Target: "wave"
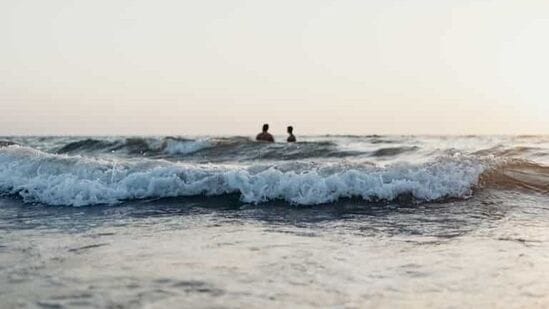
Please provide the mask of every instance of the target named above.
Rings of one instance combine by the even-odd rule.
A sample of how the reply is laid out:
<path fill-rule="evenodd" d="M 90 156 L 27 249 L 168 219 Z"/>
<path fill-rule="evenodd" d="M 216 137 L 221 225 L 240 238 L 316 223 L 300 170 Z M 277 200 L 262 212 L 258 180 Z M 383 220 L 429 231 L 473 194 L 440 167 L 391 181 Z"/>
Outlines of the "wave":
<path fill-rule="evenodd" d="M 481 178 L 481 183 L 494 188 L 511 189 L 511 190 L 522 189 L 534 192 L 545 194 L 549 193 L 549 167 L 545 166 L 542 166 L 532 162 L 517 160 L 507 161 L 507 164 L 506 164 L 493 169 L 483 174 Z"/>
<path fill-rule="evenodd" d="M 243 203 L 259 203 L 275 200 L 281 200 L 298 205 L 309 205 L 329 203 L 346 198 L 361 198 L 367 201 L 391 201 L 406 197 L 421 202 L 470 197 L 478 185 L 483 175 L 501 165 L 496 159 L 457 155 L 436 158 L 429 162 L 420 164 L 403 163 L 380 167 L 367 162 L 357 163 L 346 163 L 280 162 L 276 164 L 229 165 L 219 164 L 194 164 L 142 158 L 114 159 L 100 159 L 76 155 L 52 154 L 21 146 L 0 147 L 0 194 L 21 196 L 25 202 L 53 205 L 83 206 L 102 204 L 116 204 L 128 200 L 203 195 L 239 194 Z"/>
<path fill-rule="evenodd" d="M 0 140 L 0 147 L 4 147 L 12 145 L 16 145 L 14 144 L 16 143 L 9 141 Z"/>
<path fill-rule="evenodd" d="M 173 155 L 178 155 L 182 154 L 185 155 L 194 153 L 207 148 L 211 147 L 211 143 L 206 139 L 192 140 L 170 139 L 167 139 L 163 147 L 163 151 L 168 154 Z"/>
<path fill-rule="evenodd" d="M 526 143 L 521 140 L 516 143 L 512 138 L 492 138 L 487 141 L 480 138 L 464 142 L 462 146 L 457 146 L 451 137 L 430 138 L 387 136 L 374 136 L 312 137 L 305 138 L 298 143 L 258 143 L 247 137 L 236 136 L 232 137 L 217 137 L 187 138 L 174 136 L 162 137 L 48 137 L 7 138 L 5 142 L 0 141 L 0 145 L 14 143 L 57 154 L 80 155 L 94 157 L 109 157 L 165 159 L 175 161 L 223 163 L 223 162 L 286 161 L 309 159 L 324 159 L 331 160 L 348 159 L 352 160 L 363 159 L 382 161 L 412 160 L 419 161 L 442 155 L 452 155 L 458 153 L 482 157 L 487 156 L 528 159 L 543 163 L 549 163 L 547 147 L 549 140 L 541 139 Z"/>
<path fill-rule="evenodd" d="M 419 147 L 415 146 L 411 147 L 399 147 L 381 148 L 375 151 L 374 151 L 372 155 L 376 157 L 395 156 L 405 153 L 409 152 L 413 152 L 419 149 Z"/>
<path fill-rule="evenodd" d="M 129 138 L 110 140 L 104 140 L 88 138 L 68 143 L 55 150 L 56 153 L 65 154 L 79 154 L 99 152 L 120 152 L 128 154 L 153 155 L 166 154 L 172 155 L 190 154 L 212 146 L 207 140 L 193 140 L 181 138 L 169 137 L 160 139 L 156 138 Z"/>
<path fill-rule="evenodd" d="M 545 149 L 541 147 L 532 147 L 520 146 L 506 147 L 502 145 L 498 145 L 490 148 L 478 150 L 473 153 L 476 155 L 490 155 L 510 157 L 518 157 L 523 156 L 529 154 L 541 153 Z"/>
<path fill-rule="evenodd" d="M 133 138 L 101 139 L 87 138 L 67 143 L 62 146 L 52 150 L 53 153 L 62 154 L 72 154 L 89 155 L 106 153 L 123 154 L 131 156 L 149 157 L 171 159 L 179 159 L 183 158 L 205 160 L 213 162 L 218 162 L 236 160 L 289 160 L 320 157 L 332 157 L 337 158 L 360 155 L 366 152 L 340 150 L 336 143 L 327 141 L 307 142 L 302 142 L 294 144 L 282 143 L 265 144 L 256 142 L 246 137 L 188 139 L 176 137 L 167 137 L 163 138 Z"/>

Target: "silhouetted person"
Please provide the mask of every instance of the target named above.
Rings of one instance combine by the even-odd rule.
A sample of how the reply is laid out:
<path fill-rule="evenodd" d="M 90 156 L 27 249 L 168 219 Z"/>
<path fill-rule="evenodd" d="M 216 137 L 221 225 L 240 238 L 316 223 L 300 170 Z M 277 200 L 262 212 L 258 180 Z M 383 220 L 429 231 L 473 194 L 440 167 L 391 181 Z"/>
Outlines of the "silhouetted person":
<path fill-rule="evenodd" d="M 288 126 L 287 128 L 287 132 L 289 135 L 288 139 L 287 137 L 287 142 L 291 143 L 296 142 L 296 139 L 294 135 L 293 134 L 293 128 L 292 126 Z"/>
<path fill-rule="evenodd" d="M 257 141 L 274 142 L 274 140 L 273 136 L 269 133 L 268 132 L 269 126 L 268 124 L 264 124 L 262 130 L 262 132 L 257 135 L 256 139 Z"/>

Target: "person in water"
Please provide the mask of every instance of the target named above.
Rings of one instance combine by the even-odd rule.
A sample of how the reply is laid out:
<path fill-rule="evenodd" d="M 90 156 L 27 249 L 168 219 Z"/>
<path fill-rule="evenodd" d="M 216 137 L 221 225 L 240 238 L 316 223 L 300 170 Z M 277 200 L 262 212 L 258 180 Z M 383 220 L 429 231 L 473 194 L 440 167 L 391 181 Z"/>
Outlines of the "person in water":
<path fill-rule="evenodd" d="M 291 143 L 296 142 L 296 138 L 293 134 L 293 128 L 292 126 L 288 126 L 287 128 L 287 132 L 289 135 L 288 139 L 287 137 L 287 142 Z"/>
<path fill-rule="evenodd" d="M 274 142 L 274 140 L 273 136 L 269 133 L 268 134 L 269 126 L 268 124 L 264 124 L 262 130 L 262 132 L 257 135 L 256 139 L 257 141 Z"/>

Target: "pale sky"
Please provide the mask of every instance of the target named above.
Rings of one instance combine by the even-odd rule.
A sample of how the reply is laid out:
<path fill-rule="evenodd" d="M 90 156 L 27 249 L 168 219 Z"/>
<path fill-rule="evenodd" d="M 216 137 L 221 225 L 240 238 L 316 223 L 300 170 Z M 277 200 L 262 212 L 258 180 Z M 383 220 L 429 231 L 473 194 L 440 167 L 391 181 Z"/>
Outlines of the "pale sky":
<path fill-rule="evenodd" d="M 286 125 L 292 124 L 298 134 L 549 134 L 549 0 L 342 0 L 336 1 L 314 0 L 199 0 L 131 0 L 0 0 L 0 135 L 23 134 L 65 134 L 86 135 L 101 134 L 255 135 L 264 121 L 270 123 L 273 133 L 282 134 Z"/>

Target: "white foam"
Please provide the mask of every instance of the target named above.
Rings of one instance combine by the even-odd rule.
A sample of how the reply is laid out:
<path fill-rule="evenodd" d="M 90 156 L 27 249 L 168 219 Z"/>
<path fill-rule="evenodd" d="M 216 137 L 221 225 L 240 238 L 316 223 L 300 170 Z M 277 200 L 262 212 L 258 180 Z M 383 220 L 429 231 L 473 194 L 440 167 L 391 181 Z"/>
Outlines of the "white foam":
<path fill-rule="evenodd" d="M 470 196 L 481 175 L 489 166 L 478 159 L 461 156 L 439 158 L 432 162 L 417 165 L 407 164 L 392 165 L 381 168 L 369 165 L 350 165 L 327 166 L 320 164 L 304 170 L 290 170 L 273 166 L 265 168 L 205 164 L 201 165 L 142 159 L 136 160 L 102 160 L 77 156 L 55 155 L 20 146 L 0 147 L 0 193 L 20 195 L 27 202 L 38 202 L 51 205 L 63 205 L 82 206 L 100 204 L 113 204 L 126 200 L 149 198 L 201 195 L 218 195 L 232 193 L 239 193 L 243 202 L 257 203 L 278 199 L 296 204 L 307 205 L 326 203 L 349 197 L 360 197 L 366 200 L 379 199 L 391 201 L 403 194 L 410 194 L 418 200 L 431 201 L 443 198 L 464 198 Z"/>
<path fill-rule="evenodd" d="M 201 139 L 190 141 L 186 141 L 174 140 L 170 139 L 166 141 L 166 145 L 164 149 L 164 152 L 171 155 L 184 154 L 190 154 L 198 151 L 212 146 L 210 142 L 205 139 Z"/>

